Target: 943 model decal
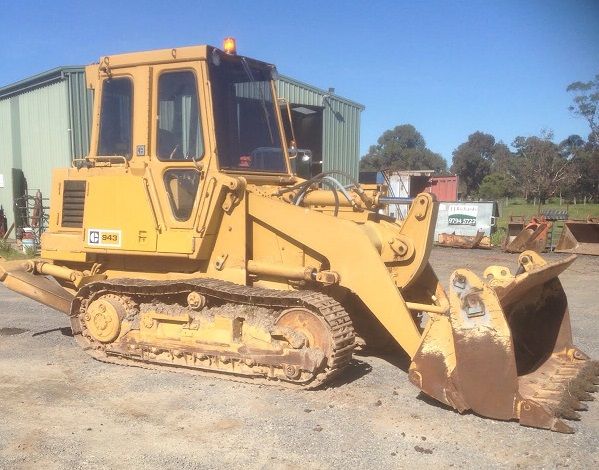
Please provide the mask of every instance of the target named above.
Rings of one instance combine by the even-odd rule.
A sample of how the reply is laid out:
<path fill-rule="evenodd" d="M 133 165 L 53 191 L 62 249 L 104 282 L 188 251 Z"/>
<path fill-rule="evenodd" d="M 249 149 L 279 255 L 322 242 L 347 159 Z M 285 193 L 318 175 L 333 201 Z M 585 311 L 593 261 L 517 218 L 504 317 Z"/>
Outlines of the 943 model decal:
<path fill-rule="evenodd" d="M 87 234 L 86 241 L 88 246 L 93 247 L 120 247 L 121 245 L 122 237 L 121 230 L 103 229 L 99 229 L 91 228 L 87 230 Z"/>

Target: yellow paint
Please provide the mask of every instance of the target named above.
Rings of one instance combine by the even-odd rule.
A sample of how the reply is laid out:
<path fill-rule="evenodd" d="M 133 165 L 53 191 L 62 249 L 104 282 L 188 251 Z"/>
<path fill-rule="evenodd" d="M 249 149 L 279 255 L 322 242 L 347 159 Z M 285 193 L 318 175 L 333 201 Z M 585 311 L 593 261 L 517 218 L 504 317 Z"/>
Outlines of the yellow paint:
<path fill-rule="evenodd" d="M 418 194 L 405 221 L 398 222 L 378 215 L 377 197 L 384 195 L 384 188 L 372 186 L 366 192 L 350 191 L 351 201 L 342 200 L 336 218 L 334 214 L 335 200 L 329 191 L 313 188 L 304 195 L 303 205 L 293 205 L 297 191 L 278 193 L 287 187 L 303 181 L 290 173 L 273 175 L 220 170 L 217 159 L 216 134 L 207 62 L 212 50 L 207 45 L 101 57 L 99 63 L 86 67 L 87 83 L 95 92 L 90 153 L 85 162 L 78 162 L 79 168 L 59 169 L 53 175 L 49 229 L 43 238 L 42 254 L 52 262 L 88 272 L 94 267 L 109 278 L 123 277 L 153 279 L 208 277 L 249 285 L 285 290 L 294 289 L 322 290 L 346 303 L 345 308 L 355 316 L 364 316 L 363 308 L 372 313 L 410 356 L 414 356 L 422 342 L 422 333 L 407 305 L 435 305 L 436 312 L 445 305 L 445 296 L 428 262 L 438 206 L 429 194 Z M 157 155 L 158 77 L 172 70 L 192 71 L 197 80 L 200 123 L 204 153 L 200 161 L 184 160 L 158 160 Z M 130 159 L 98 156 L 99 127 L 103 89 L 107 80 L 126 76 L 134 83 L 132 138 L 133 154 Z M 231 329 L 228 319 L 216 318 L 211 326 L 192 327 L 186 318 L 157 316 L 152 317 L 153 338 L 179 337 L 181 328 L 189 330 L 183 337 L 228 342 Z M 85 197 L 82 227 L 63 226 L 65 181 L 85 181 Z M 182 188 L 170 187 L 164 177 L 174 170 L 194 171 L 199 181 L 196 194 L 186 193 Z M 274 266 L 271 273 L 248 273 L 247 264 L 249 260 Z M 299 272 L 306 268 L 314 269 L 315 280 L 304 279 L 272 273 Z M 317 281 L 318 271 L 327 271 L 338 284 L 329 287 Z M 280 111 L 276 106 L 276 121 L 283 142 L 289 142 L 282 129 Z M 172 204 L 190 213 L 186 220 L 176 218 Z M 363 303 L 363 307 L 350 299 L 353 294 Z M 91 242 L 97 234 L 102 243 Z M 150 334 L 147 327 L 140 335 Z M 366 322 L 366 330 L 375 328 Z"/>

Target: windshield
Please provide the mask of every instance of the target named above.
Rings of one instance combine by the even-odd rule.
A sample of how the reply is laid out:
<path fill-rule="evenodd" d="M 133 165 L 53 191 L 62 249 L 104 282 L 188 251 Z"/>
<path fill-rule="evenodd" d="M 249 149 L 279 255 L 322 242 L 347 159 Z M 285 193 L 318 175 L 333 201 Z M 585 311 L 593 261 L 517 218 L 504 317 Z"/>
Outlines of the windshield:
<path fill-rule="evenodd" d="M 288 172 L 282 148 L 270 84 L 271 70 L 265 66 L 259 67 L 243 58 L 226 56 L 215 51 L 219 55 L 209 62 L 219 162 L 221 169 L 266 172 Z"/>

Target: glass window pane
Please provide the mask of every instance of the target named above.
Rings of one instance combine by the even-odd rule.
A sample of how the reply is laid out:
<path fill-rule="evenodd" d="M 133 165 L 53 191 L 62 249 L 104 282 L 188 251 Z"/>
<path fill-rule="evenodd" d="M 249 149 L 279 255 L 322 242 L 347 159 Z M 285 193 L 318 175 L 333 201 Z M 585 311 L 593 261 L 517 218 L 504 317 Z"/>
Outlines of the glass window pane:
<path fill-rule="evenodd" d="M 102 92 L 99 143 L 98 154 L 102 156 L 108 156 L 117 155 L 130 158 L 132 154 L 132 104 L 133 86 L 130 78 L 114 78 L 105 80 L 103 85 Z"/>
<path fill-rule="evenodd" d="M 172 169 L 166 171 L 164 175 L 164 180 L 172 211 L 176 219 L 183 221 L 188 220 L 191 214 L 200 179 L 200 173 L 195 169 Z"/>
<path fill-rule="evenodd" d="M 158 103 L 157 153 L 160 160 L 181 160 L 198 159 L 203 156 L 203 145 L 200 128 L 199 109 L 196 80 L 194 73 L 189 71 L 163 73 L 159 78 L 158 89 L 159 96 Z"/>
<path fill-rule="evenodd" d="M 222 56 L 221 60 L 210 63 L 210 74 L 214 111 L 219 163 L 221 168 L 244 171 L 275 172 L 279 173 L 288 171 L 280 139 L 274 101 L 271 91 L 271 70 L 251 63 L 242 58 Z"/>

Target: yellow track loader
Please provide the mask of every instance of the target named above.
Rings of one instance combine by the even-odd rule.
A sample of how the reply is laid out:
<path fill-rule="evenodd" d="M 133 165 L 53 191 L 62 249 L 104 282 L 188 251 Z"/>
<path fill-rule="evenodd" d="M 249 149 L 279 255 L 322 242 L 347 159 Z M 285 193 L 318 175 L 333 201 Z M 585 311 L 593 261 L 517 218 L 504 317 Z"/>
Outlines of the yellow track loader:
<path fill-rule="evenodd" d="M 77 343 L 94 358 L 113 363 L 182 371 L 295 388 L 316 388 L 349 367 L 354 348 L 394 344 L 410 356 L 409 379 L 426 394 L 462 412 L 471 410 L 480 415 L 563 432 L 573 431 L 563 419 L 576 419 L 597 382 L 598 366 L 573 345 L 566 298 L 557 276 L 575 260 L 575 255 L 550 264 L 530 250 L 520 255 L 515 273 L 502 266 L 490 266 L 481 278 L 463 268 L 453 273 L 446 293 L 428 262 L 438 206 L 430 193 L 416 196 L 405 220 L 398 221 L 380 214 L 380 207 L 396 202 L 380 188 L 365 189 L 343 172 L 327 172 L 305 179 L 296 176 L 297 163 L 309 157 L 285 133 L 287 112 L 276 96 L 274 66 L 207 45 L 107 56 L 86 68 L 86 81 L 95 96 L 90 154 L 53 173 L 49 229 L 43 234 L 40 259 L 0 263 L 0 280 L 9 288 L 67 314 Z"/>

